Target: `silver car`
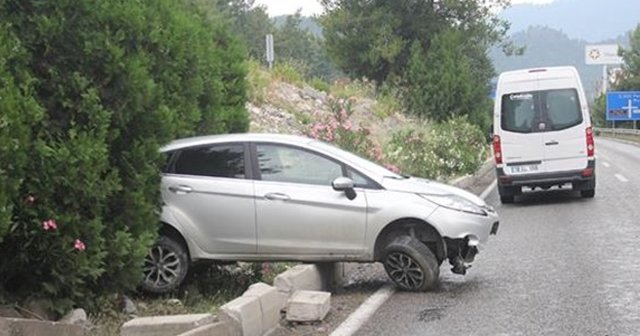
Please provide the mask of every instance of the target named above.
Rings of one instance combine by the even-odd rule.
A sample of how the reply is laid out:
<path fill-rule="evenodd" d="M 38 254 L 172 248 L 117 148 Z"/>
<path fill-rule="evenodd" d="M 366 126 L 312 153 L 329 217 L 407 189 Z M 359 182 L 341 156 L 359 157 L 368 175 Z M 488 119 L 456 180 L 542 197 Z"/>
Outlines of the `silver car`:
<path fill-rule="evenodd" d="M 143 290 L 160 293 L 170 291 L 182 283 L 191 262 L 202 260 L 229 261 L 285 261 L 326 262 L 331 261 L 382 262 L 390 278 L 403 290 L 424 291 L 432 288 L 438 283 L 439 267 L 447 258 L 454 273 L 464 274 L 477 252 L 498 229 L 498 214 L 479 197 L 458 188 L 423 179 L 401 176 L 367 160 L 323 142 L 298 136 L 266 134 L 232 134 L 176 140 L 160 150 L 167 155 L 167 164 L 163 173 L 161 186 L 164 203 L 161 216 L 162 226 L 159 239 L 145 260 Z"/>

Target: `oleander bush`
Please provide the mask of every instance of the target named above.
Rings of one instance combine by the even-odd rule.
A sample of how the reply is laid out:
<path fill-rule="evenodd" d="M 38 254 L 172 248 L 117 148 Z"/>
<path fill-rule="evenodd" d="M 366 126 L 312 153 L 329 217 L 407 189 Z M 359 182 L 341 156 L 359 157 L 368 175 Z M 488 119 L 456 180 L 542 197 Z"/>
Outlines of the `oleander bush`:
<path fill-rule="evenodd" d="M 5 301 L 42 300 L 59 314 L 76 304 L 91 309 L 96 296 L 109 292 L 134 289 L 141 279 L 141 263 L 159 227 L 159 172 L 163 159 L 158 152 L 159 147 L 175 138 L 201 134 L 245 131 L 248 126 L 248 115 L 245 109 L 245 52 L 228 30 L 225 22 L 193 1 L 156 0 L 152 1 L 84 0 L 37 1 L 33 0 L 7 0 L 0 3 L 0 128 L 0 295 Z"/>

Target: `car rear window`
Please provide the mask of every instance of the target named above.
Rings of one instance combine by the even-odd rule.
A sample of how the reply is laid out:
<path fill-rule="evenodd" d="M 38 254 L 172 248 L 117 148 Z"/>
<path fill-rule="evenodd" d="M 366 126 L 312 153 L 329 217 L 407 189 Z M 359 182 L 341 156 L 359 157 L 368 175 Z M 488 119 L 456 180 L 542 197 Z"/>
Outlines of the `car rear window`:
<path fill-rule="evenodd" d="M 511 93 L 502 96 L 501 123 L 502 130 L 520 133 L 528 133 L 545 132 L 561 130 L 581 124 L 583 121 L 577 90 L 573 89 L 558 89 L 552 90 Z"/>
<path fill-rule="evenodd" d="M 185 149 L 180 152 L 175 164 L 174 170 L 176 174 L 213 177 L 240 178 L 245 178 L 244 144 L 225 144 L 223 145 L 212 145 Z"/>

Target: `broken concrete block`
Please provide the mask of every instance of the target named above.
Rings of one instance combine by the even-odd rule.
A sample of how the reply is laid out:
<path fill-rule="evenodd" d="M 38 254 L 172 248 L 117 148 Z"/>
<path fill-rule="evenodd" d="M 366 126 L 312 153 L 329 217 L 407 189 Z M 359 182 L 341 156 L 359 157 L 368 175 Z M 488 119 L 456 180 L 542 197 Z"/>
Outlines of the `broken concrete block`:
<path fill-rule="evenodd" d="M 303 265 L 297 265 L 290 269 L 278 275 L 274 280 L 274 285 L 284 296 L 288 298 L 297 290 L 307 290 L 318 291 L 323 290 L 323 280 L 321 272 L 316 265 L 310 265 L 307 264 Z"/>
<path fill-rule="evenodd" d="M 330 307 L 330 303 L 331 293 L 327 292 L 313 291 L 296 291 L 289 300 L 286 318 L 288 321 L 307 322 L 319 321 L 323 320 L 329 311 Z"/>
<path fill-rule="evenodd" d="M 160 316 L 137 318 L 126 322 L 121 328 L 121 336 L 174 336 L 199 327 L 205 325 L 215 322 L 215 317 L 210 314 L 190 314 L 188 315 L 176 315 Z"/>
<path fill-rule="evenodd" d="M 257 297 L 245 296 L 241 296 L 227 303 L 220 308 L 219 315 L 220 321 L 228 323 L 232 333 L 232 335 L 245 336 L 258 336 L 262 335 L 263 326 L 262 325 L 262 312 L 259 299 Z"/>
<path fill-rule="evenodd" d="M 262 335 L 267 333 L 278 325 L 281 318 L 281 311 L 286 306 L 286 302 L 279 293 L 276 288 L 263 283 L 257 283 L 250 286 L 248 290 L 242 295 L 248 297 L 256 297 L 259 301 L 262 313 Z"/>

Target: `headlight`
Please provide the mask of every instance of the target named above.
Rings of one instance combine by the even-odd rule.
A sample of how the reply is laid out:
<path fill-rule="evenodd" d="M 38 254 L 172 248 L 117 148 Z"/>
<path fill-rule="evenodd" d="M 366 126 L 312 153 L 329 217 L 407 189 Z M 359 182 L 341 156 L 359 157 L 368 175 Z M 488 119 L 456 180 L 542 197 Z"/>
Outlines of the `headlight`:
<path fill-rule="evenodd" d="M 487 215 L 486 211 L 472 202 L 462 197 L 455 195 L 434 195 L 420 194 L 418 195 L 440 206 L 453 210 L 485 216 Z"/>

